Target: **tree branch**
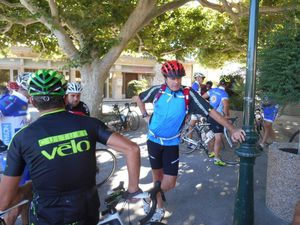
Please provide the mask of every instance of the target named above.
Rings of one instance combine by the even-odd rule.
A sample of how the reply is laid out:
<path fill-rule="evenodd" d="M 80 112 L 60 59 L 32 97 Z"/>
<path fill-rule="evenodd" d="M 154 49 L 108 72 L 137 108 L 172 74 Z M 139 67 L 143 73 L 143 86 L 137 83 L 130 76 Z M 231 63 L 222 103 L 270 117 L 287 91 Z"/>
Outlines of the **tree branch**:
<path fill-rule="evenodd" d="M 32 14 L 37 16 L 39 21 L 45 25 L 49 30 L 53 32 L 53 33 L 57 38 L 59 46 L 63 49 L 66 54 L 72 59 L 77 58 L 78 54 L 79 56 L 79 51 L 76 49 L 74 44 L 71 39 L 68 35 L 67 33 L 59 22 L 57 18 L 50 18 L 46 17 L 41 13 L 39 13 L 39 9 L 30 3 L 30 0 L 20 0 L 20 1 Z"/>
<path fill-rule="evenodd" d="M 141 53 L 143 48 L 144 48 L 144 44 L 142 38 L 138 35 L 140 34 L 136 34 L 137 37 L 139 41 L 139 45 L 138 52 Z"/>
<path fill-rule="evenodd" d="M 8 22 L 7 23 L 4 27 L 3 26 L 0 30 L 0 34 L 1 33 L 5 34 L 6 33 L 12 28 L 13 24 L 14 23 Z"/>
<path fill-rule="evenodd" d="M 48 2 L 50 9 L 52 17 L 57 17 L 58 19 L 58 10 L 57 6 L 55 2 L 55 0 L 48 0 Z"/>
<path fill-rule="evenodd" d="M 170 2 L 163 5 L 159 7 L 154 9 L 145 20 L 142 27 L 141 28 L 145 27 L 148 23 L 149 23 L 155 18 L 160 15 L 161 15 L 166 12 L 170 10 L 175 9 L 180 7 L 188 2 L 192 1 L 190 0 L 175 0 L 177 1 Z"/>
<path fill-rule="evenodd" d="M 0 15 L 0 21 L 4 21 L 8 23 L 3 27 L 1 29 L 0 27 L 1 33 L 5 33 L 9 31 L 12 27 L 14 24 L 18 24 L 26 27 L 27 26 L 36 23 L 40 22 L 39 21 L 34 19 L 29 18 L 27 19 L 20 19 L 11 17 L 3 16 L 5 15 Z"/>
<path fill-rule="evenodd" d="M 0 4 L 1 3 L 11 8 L 23 8 L 25 7 L 21 4 L 17 3 L 11 3 L 5 0 L 0 0 Z"/>

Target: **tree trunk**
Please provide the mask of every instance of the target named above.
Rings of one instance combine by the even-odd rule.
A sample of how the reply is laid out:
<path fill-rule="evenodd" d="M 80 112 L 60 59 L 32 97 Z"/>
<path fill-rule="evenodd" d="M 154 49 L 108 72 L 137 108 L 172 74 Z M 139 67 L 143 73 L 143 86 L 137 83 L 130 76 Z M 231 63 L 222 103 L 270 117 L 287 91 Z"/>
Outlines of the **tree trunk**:
<path fill-rule="evenodd" d="M 104 94 L 104 84 L 107 77 L 108 71 L 109 73 L 109 68 L 105 70 L 106 69 L 100 68 L 101 64 L 101 60 L 94 60 L 93 63 L 83 65 L 80 70 L 81 74 L 81 82 L 83 87 L 83 91 L 81 99 L 87 104 L 90 110 L 92 118 L 93 117 L 100 118 L 102 113 L 102 109 Z"/>

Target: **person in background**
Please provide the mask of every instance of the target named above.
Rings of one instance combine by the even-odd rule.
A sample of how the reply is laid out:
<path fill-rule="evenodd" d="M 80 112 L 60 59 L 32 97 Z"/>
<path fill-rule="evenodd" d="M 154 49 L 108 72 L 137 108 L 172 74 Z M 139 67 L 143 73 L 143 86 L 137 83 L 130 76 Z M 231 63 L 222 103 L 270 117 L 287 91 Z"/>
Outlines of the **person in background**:
<path fill-rule="evenodd" d="M 201 97 L 202 95 L 207 92 L 206 86 L 207 85 L 203 84 L 205 77 L 205 75 L 200 72 L 195 72 L 194 74 L 194 78 L 195 80 L 191 87 L 194 90 L 200 94 Z"/>
<path fill-rule="evenodd" d="M 2 148 L 6 150 L 14 135 L 22 128 L 27 125 L 30 121 L 30 117 L 28 111 L 28 99 L 29 99 L 27 82 L 30 75 L 30 73 L 23 73 L 17 76 L 17 82 L 9 82 L 8 86 L 12 93 L 4 96 L 0 99 L 0 110 L 1 114 L 0 123 L 0 137 L 3 142 Z M 21 213 L 22 223 L 24 224 L 28 224 L 28 210 L 29 204 L 26 204 L 15 209 L 6 215 L 4 219 L 7 225 L 14 225 L 17 218 Z M 22 178 L 19 184 L 24 190 L 30 191 L 31 185 L 29 174 L 27 167 L 26 167 L 23 174 Z M 6 164 L 5 158 L 2 158 L 2 164 L 4 168 Z"/>
<path fill-rule="evenodd" d="M 64 97 L 67 83 L 62 74 L 52 70 L 39 70 L 31 75 L 28 81 L 28 90 L 32 104 L 41 112 L 41 117 L 16 133 L 9 146 L 7 157 L 7 165 L 0 183 L 0 211 L 11 206 L 27 197 L 19 186 L 20 179 L 26 165 L 28 165 L 33 185 L 33 198 L 31 202 L 29 224 L 42 225 L 64 224 L 95 225 L 99 222 L 99 204 L 98 191 L 96 186 L 96 141 L 106 145 L 119 152 L 123 153 L 126 158 L 128 175 L 128 197 L 141 192 L 138 186 L 140 170 L 140 151 L 138 145 L 121 135 L 110 131 L 106 125 L 98 119 L 86 116 L 82 116 L 66 112 L 64 102 Z"/>
<path fill-rule="evenodd" d="M 65 106 L 66 110 L 70 112 L 75 114 L 80 115 L 90 116 L 90 111 L 88 107 L 84 102 L 80 101 L 81 95 L 83 89 L 80 83 L 76 82 L 71 82 L 69 83 L 68 84 L 65 99 Z"/>
<path fill-rule="evenodd" d="M 267 142 L 270 138 L 271 140 L 271 141 L 275 140 L 275 133 L 273 129 L 273 124 L 275 121 L 277 117 L 279 109 L 279 105 L 274 102 L 274 101 L 267 97 L 264 97 L 264 98 L 261 105 L 263 113 L 263 120 L 264 132 L 263 137 L 260 143 L 260 146 L 263 148 L 267 146 L 268 144 Z"/>
<path fill-rule="evenodd" d="M 207 81 L 206 83 L 206 87 L 207 91 L 211 89 L 212 89 L 213 84 L 212 81 Z"/>
<path fill-rule="evenodd" d="M 194 78 L 195 80 L 191 87 L 194 90 L 201 96 L 205 93 L 206 93 L 207 89 L 205 84 L 203 84 L 205 77 L 205 75 L 200 72 L 195 72 L 194 74 Z M 189 130 L 191 131 L 194 127 L 196 123 L 200 117 L 200 115 L 192 114 L 191 115 L 189 125 L 190 125 Z M 193 148 L 193 146 L 190 142 L 190 144 L 188 144 L 188 148 Z M 192 138 L 193 133 L 192 132 L 189 134 L 189 138 L 193 139 Z"/>
<path fill-rule="evenodd" d="M 18 83 L 15 81 L 10 81 L 7 83 L 7 87 L 9 91 L 9 93 L 12 93 L 14 91 L 18 91 L 19 87 Z"/>
<path fill-rule="evenodd" d="M 202 98 L 209 99 L 210 99 L 210 105 L 226 119 L 230 118 L 229 117 L 229 98 L 227 92 L 225 91 L 226 87 L 230 84 L 230 79 L 224 76 L 220 78 L 219 86 L 217 88 L 213 88 L 205 93 Z M 219 123 L 215 120 L 209 116 L 208 120 L 209 121 L 211 130 L 215 133 L 213 151 L 209 153 L 209 157 L 214 159 L 214 164 L 220 166 L 224 166 L 227 164 L 220 159 L 220 154 L 222 147 L 222 136 L 224 129 L 224 127 Z"/>

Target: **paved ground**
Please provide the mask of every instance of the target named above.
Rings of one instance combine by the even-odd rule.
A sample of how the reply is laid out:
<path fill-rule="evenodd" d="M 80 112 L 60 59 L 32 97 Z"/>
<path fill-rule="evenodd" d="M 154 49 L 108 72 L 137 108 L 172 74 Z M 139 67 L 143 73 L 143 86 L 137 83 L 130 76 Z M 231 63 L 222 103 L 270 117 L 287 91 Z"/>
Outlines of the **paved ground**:
<path fill-rule="evenodd" d="M 166 194 L 167 201 L 166 206 L 167 211 L 166 216 L 163 222 L 172 225 L 231 225 L 233 218 L 234 204 L 236 188 L 238 176 L 238 166 L 224 167 L 215 166 L 212 162 L 207 159 L 205 155 L 199 152 L 195 152 L 189 155 L 181 155 L 178 181 L 175 189 Z M 287 223 L 274 215 L 271 211 L 266 208 L 265 202 L 267 149 L 257 160 L 254 168 L 254 195 L 255 225 L 287 225 Z M 151 188 L 151 173 L 147 156 L 147 152 L 145 144 L 146 138 L 146 127 L 144 123 L 142 128 L 135 132 L 127 132 L 126 136 L 139 144 L 141 149 L 142 162 L 140 182 L 140 186 L 143 190 L 147 190 Z M 278 118 L 276 125 L 277 139 L 280 141 L 286 141 L 291 133 L 300 127 L 300 116 L 287 116 L 285 115 Z M 127 172 L 123 157 L 117 153 L 118 163 L 118 170 L 112 179 L 99 190 L 102 200 L 105 196 L 107 191 L 113 187 L 117 186 L 120 181 L 127 181 Z M 124 220 L 128 221 L 128 214 L 131 214 L 130 219 L 135 222 L 144 216 L 140 203 L 130 204 L 130 208 L 123 213 Z M 104 209 L 104 203 L 100 208 Z"/>
<path fill-rule="evenodd" d="M 238 166 L 219 167 L 214 165 L 211 161 L 206 158 L 205 154 L 199 152 L 195 152 L 189 155 L 180 155 L 180 165 L 178 181 L 175 189 L 166 194 L 167 202 L 166 207 L 168 212 L 163 222 L 173 225 L 231 225 L 233 220 L 234 204 L 239 168 Z M 274 215 L 271 211 L 266 208 L 265 202 L 267 149 L 266 149 L 262 155 L 256 159 L 256 163 L 254 169 L 254 208 L 255 212 L 254 225 L 287 225 L 287 223 Z M 147 153 L 145 144 L 146 138 L 145 134 L 146 130 L 145 126 L 137 132 L 129 132 L 125 135 L 137 142 L 141 147 L 142 159 L 141 180 L 140 181 L 142 189 L 146 190 L 151 187 L 151 174 L 147 157 Z M 300 127 L 300 117 L 280 116 L 275 126 L 278 140 L 283 141 L 287 141 L 290 132 Z M 126 180 L 126 169 L 124 166 L 124 161 L 120 155 L 118 155 L 119 161 L 118 166 L 120 170 L 106 186 L 100 191 L 102 198 L 106 190 L 117 185 L 122 180 Z M 142 218 L 143 212 L 141 209 L 141 204 L 136 204 L 130 207 L 129 214 L 132 214 L 131 219 L 135 219 L 135 217 Z M 124 218 L 128 217 L 128 213 L 124 213 Z"/>

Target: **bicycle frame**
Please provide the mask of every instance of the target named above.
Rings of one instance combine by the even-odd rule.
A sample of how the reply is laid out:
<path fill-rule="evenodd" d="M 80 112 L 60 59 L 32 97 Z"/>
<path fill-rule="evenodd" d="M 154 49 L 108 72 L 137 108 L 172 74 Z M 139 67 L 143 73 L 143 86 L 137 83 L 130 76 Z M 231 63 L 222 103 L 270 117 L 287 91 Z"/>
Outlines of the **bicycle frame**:
<path fill-rule="evenodd" d="M 182 139 L 187 142 L 191 144 L 196 146 L 196 148 L 198 147 L 205 148 L 207 147 L 207 143 L 206 140 L 203 140 L 201 135 L 204 131 L 205 135 L 207 133 L 203 130 L 206 128 L 209 128 L 210 124 L 208 123 L 203 123 L 197 122 L 195 126 L 190 130 L 182 136 Z M 194 140 L 188 136 L 194 132 L 195 130 L 201 138 L 198 140 Z"/>

